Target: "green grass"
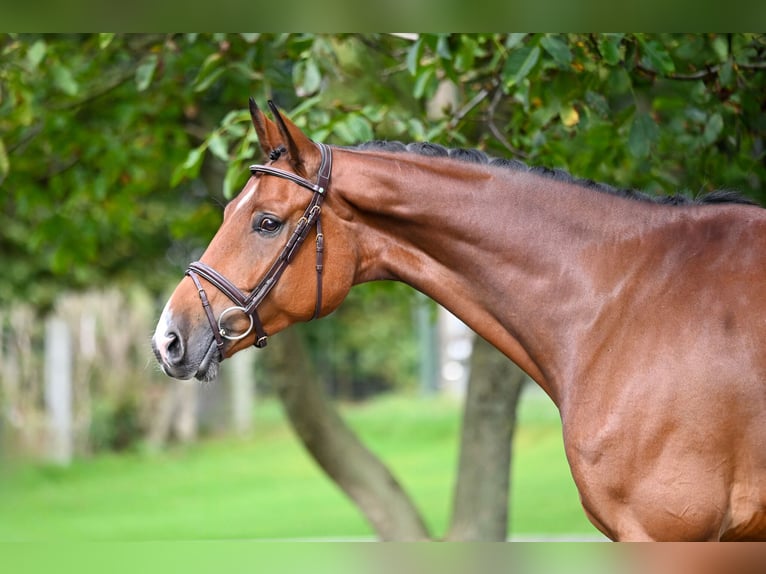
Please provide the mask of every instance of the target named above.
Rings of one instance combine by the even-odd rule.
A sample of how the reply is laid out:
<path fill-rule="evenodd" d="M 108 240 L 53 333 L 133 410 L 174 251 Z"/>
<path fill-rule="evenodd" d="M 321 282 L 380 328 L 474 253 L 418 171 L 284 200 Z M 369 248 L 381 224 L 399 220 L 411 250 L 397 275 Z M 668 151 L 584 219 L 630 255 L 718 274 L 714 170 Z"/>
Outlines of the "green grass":
<path fill-rule="evenodd" d="M 255 433 L 246 439 L 215 439 L 166 452 L 103 456 L 76 462 L 68 468 L 22 464 L 0 475 L 0 540 L 137 540 L 260 539 L 353 537 L 374 535 L 361 515 L 340 490 L 324 476 L 292 434 L 277 403 L 266 400 L 257 407 Z M 371 449 L 387 463 L 416 502 L 434 535 L 443 535 L 449 518 L 457 459 L 460 405 L 448 400 L 387 397 L 362 405 L 347 405 L 342 408 L 343 416 Z M 512 482 L 511 533 L 579 533 L 592 536 L 596 532 L 584 516 L 564 458 L 558 416 L 546 396 L 527 392 L 523 401 L 515 443 Z"/>

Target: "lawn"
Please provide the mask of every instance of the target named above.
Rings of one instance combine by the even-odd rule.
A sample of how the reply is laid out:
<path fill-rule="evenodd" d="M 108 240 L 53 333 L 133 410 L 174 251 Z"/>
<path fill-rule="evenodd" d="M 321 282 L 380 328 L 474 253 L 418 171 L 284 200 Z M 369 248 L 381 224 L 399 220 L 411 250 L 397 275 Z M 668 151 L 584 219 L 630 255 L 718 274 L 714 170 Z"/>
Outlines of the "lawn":
<path fill-rule="evenodd" d="M 363 517 L 305 453 L 287 425 L 277 402 L 266 400 L 257 405 L 255 430 L 249 438 L 219 438 L 161 453 L 140 452 L 121 456 L 113 455 L 78 461 L 68 468 L 34 465 L 21 466 L 0 475 L 0 541 L 23 540 L 168 540 L 357 538 L 373 536 Z M 386 397 L 360 405 L 343 405 L 343 417 L 390 467 L 414 499 L 435 536 L 443 534 L 449 517 L 455 473 L 461 407 L 452 400 Z M 584 517 L 563 453 L 558 415 L 546 396 L 529 388 L 522 399 L 519 427 L 516 434 L 512 477 L 511 534 L 522 538 L 538 534 L 588 536 L 598 534 Z"/>

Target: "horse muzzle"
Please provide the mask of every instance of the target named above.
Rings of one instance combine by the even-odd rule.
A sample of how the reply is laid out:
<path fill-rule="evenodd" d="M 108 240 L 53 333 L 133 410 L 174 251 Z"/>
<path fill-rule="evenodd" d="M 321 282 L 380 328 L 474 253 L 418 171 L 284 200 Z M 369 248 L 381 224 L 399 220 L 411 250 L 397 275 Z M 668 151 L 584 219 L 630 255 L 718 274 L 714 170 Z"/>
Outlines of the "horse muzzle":
<path fill-rule="evenodd" d="M 187 333 L 177 324 L 173 321 L 172 314 L 166 309 L 161 316 L 151 341 L 151 345 L 156 358 L 163 372 L 167 375 L 174 378 L 184 380 L 195 378 L 201 381 L 210 381 L 216 379 L 221 356 L 218 347 L 213 339 L 209 338 L 209 332 L 205 329 L 203 333 L 191 332 Z"/>

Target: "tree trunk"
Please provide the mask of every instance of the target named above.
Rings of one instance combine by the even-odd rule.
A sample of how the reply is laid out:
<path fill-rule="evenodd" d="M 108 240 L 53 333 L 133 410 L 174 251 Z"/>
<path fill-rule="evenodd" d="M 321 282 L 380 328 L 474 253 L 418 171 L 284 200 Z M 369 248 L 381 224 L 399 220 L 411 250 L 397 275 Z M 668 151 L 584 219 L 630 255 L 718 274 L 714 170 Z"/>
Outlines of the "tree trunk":
<path fill-rule="evenodd" d="M 309 453 L 329 476 L 356 504 L 382 540 L 427 540 L 429 535 L 421 516 L 398 482 L 383 463 L 365 447 L 340 418 L 325 395 L 314 373 L 301 335 L 297 329 L 288 329 L 273 340 L 268 359 L 276 363 L 274 372 L 282 373 L 276 379 L 276 388 L 293 428 Z"/>
<path fill-rule="evenodd" d="M 504 541 L 507 537 L 508 509 L 510 477 L 511 443 L 516 421 L 516 407 L 526 375 L 513 363 L 478 335 L 474 343 L 470 379 L 465 405 L 458 472 L 451 524 L 447 536 L 447 540 L 459 540 Z"/>

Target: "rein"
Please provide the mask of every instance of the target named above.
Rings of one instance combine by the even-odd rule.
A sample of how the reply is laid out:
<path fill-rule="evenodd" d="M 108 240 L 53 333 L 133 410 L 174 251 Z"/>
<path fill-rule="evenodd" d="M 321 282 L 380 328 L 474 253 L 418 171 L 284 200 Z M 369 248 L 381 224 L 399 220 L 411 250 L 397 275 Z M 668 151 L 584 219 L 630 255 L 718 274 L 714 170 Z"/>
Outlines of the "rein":
<path fill-rule="evenodd" d="M 253 290 L 247 295 L 224 276 L 208 265 L 200 261 L 192 262 L 185 272 L 195 284 L 204 310 L 210 324 L 219 354 L 219 360 L 223 360 L 224 339 L 234 341 L 242 339 L 250 334 L 254 330 L 256 334 L 254 346 L 261 348 L 266 346 L 268 337 L 257 312 L 257 307 L 266 297 L 278 281 L 313 227 L 316 226 L 316 263 L 317 285 L 315 311 L 312 319 L 318 318 L 321 312 L 322 302 L 322 284 L 324 241 L 320 216 L 322 203 L 329 186 L 332 167 L 332 156 L 331 149 L 323 143 L 317 143 L 321 156 L 321 162 L 315 183 L 288 171 L 265 165 L 253 165 L 249 167 L 252 174 L 261 173 L 288 180 L 312 192 L 312 198 L 289 239 L 277 258 Z M 216 319 L 199 277 L 204 278 L 232 301 L 234 305 L 227 308 Z M 249 318 L 250 324 L 244 333 L 231 335 L 223 325 L 223 320 L 228 313 L 239 311 Z"/>

